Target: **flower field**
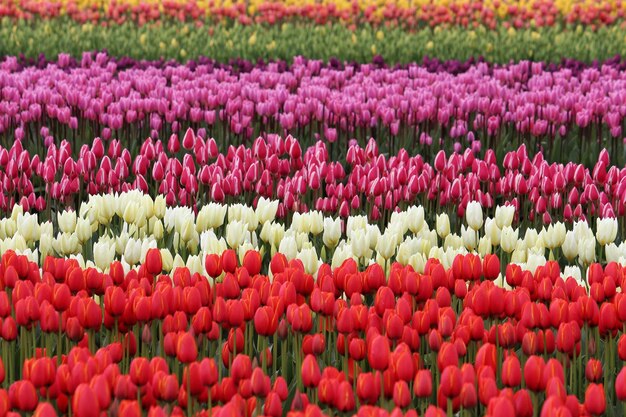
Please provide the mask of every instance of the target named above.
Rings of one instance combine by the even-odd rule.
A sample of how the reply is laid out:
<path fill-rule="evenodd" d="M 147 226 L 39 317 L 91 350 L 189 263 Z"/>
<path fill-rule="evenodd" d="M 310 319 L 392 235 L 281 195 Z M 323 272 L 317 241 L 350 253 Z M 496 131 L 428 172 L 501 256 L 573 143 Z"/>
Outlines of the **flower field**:
<path fill-rule="evenodd" d="M 0 0 L 0 417 L 158 417 L 162 416 L 251 417 L 568 417 L 626 415 L 626 73 L 626 6 L 619 1 L 557 0 L 246 0 L 48 0 Z"/>

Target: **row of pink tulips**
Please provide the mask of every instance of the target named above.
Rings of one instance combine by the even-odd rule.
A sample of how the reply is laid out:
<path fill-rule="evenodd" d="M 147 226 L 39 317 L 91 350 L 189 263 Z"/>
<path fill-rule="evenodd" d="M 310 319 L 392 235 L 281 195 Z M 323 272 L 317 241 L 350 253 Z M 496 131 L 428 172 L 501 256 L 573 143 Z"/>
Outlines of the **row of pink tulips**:
<path fill-rule="evenodd" d="M 480 62 L 458 76 L 445 72 L 432 73 L 416 64 L 397 69 L 381 68 L 373 64 L 335 68 L 325 66 L 322 62 L 297 58 L 287 71 L 275 62 L 244 73 L 215 68 L 211 65 L 177 65 L 120 70 L 107 55 L 85 53 L 80 68 L 69 69 L 69 56 L 60 56 L 56 64 L 41 69 L 34 67 L 21 68 L 16 58 L 10 57 L 0 64 L 0 76 L 3 86 L 0 98 L 0 138 L 6 147 L 15 139 L 25 139 L 36 147 L 69 137 L 80 146 L 87 135 L 119 139 L 132 149 L 137 136 L 164 140 L 173 133 L 182 133 L 182 126 L 206 129 L 219 143 L 230 144 L 234 137 L 245 142 L 268 133 L 293 134 L 308 146 L 318 139 L 341 143 L 340 150 L 352 138 L 374 137 L 385 144 L 384 148 L 393 152 L 402 147 L 418 149 L 427 153 L 469 147 L 476 151 L 487 145 L 500 155 L 521 143 L 546 151 L 552 159 L 567 160 L 577 157 L 580 162 L 591 163 L 603 146 L 611 148 L 616 158 L 622 160 L 625 82 L 624 74 L 613 66 L 591 67 L 577 74 L 566 68 L 548 72 L 540 63 L 525 62 L 494 68 Z"/>
<path fill-rule="evenodd" d="M 8 213 L 16 202 L 28 210 L 42 211 L 76 205 L 90 194 L 138 189 L 146 193 L 165 195 L 168 205 L 181 204 L 198 208 L 210 201 L 255 205 L 259 196 L 280 200 L 278 218 L 288 217 L 293 213 L 317 209 L 328 215 L 368 214 L 373 220 L 384 222 L 393 211 L 418 203 L 430 209 L 425 211 L 431 220 L 443 209 L 454 218 L 462 218 L 469 201 L 479 201 L 488 214 L 498 205 L 513 204 L 525 215 L 516 217 L 518 221 L 536 224 L 584 219 L 593 223 L 595 217 L 621 217 L 625 215 L 626 193 L 626 171 L 611 164 L 608 152 L 603 149 L 592 170 L 572 162 L 565 165 L 549 163 L 540 152 L 531 158 L 524 146 L 506 154 L 500 163 L 490 149 L 482 160 L 469 151 L 447 155 L 441 150 L 430 165 L 421 155 L 410 155 L 405 149 L 389 157 L 379 152 L 377 141 L 370 140 L 364 149 L 353 142 L 347 151 L 345 162 L 332 162 L 327 143 L 320 142 L 305 150 L 291 135 L 283 139 L 274 135 L 254 140 L 251 147 L 230 146 L 221 153 L 215 141 L 187 130 L 181 139 L 174 134 L 165 142 L 149 138 L 141 144 L 135 157 L 116 140 L 106 142 L 98 138 L 78 150 L 65 140 L 58 146 L 52 143 L 44 154 L 33 154 L 16 141 L 10 149 L 0 148 L 0 180 L 6 192 L 0 196 L 0 208 Z"/>

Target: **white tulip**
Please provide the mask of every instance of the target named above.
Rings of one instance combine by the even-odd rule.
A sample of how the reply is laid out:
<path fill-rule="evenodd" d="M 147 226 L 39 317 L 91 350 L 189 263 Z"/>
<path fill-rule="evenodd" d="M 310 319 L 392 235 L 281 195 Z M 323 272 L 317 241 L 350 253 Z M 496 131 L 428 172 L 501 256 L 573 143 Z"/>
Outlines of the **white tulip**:
<path fill-rule="evenodd" d="M 501 240 L 500 245 L 506 253 L 510 253 L 516 248 L 519 232 L 518 228 L 514 230 L 511 226 L 506 226 L 502 229 Z"/>
<path fill-rule="evenodd" d="M 421 230 L 424 225 L 424 220 L 425 214 L 423 206 L 411 206 L 408 211 L 408 228 L 412 233 L 416 234 Z"/>
<path fill-rule="evenodd" d="M 515 207 L 511 205 L 507 206 L 497 206 L 495 213 L 495 220 L 497 225 L 500 230 L 507 226 L 511 226 L 515 213 Z"/>
<path fill-rule="evenodd" d="M 358 258 L 365 257 L 368 251 L 369 247 L 369 241 L 366 232 L 362 229 L 357 229 L 352 231 L 351 245 L 352 251 L 354 255 Z"/>
<path fill-rule="evenodd" d="M 342 219 L 338 218 L 334 220 L 329 217 L 324 218 L 323 231 L 323 241 L 326 247 L 331 248 L 331 249 L 337 246 L 341 237 L 341 220 Z"/>
<path fill-rule="evenodd" d="M 126 244 L 124 251 L 124 258 L 127 263 L 132 266 L 136 264 L 140 261 L 142 250 L 142 246 L 140 241 L 133 239 L 129 239 Z"/>
<path fill-rule="evenodd" d="M 285 234 L 284 238 L 281 241 L 278 250 L 280 253 L 284 254 L 287 259 L 290 260 L 296 258 L 297 254 L 298 248 L 296 240 L 294 236 Z"/>
<path fill-rule="evenodd" d="M 27 213 L 22 215 L 18 215 L 17 224 L 17 231 L 26 241 L 33 242 L 40 239 L 40 228 L 36 214 L 31 214 Z"/>
<path fill-rule="evenodd" d="M 60 229 L 62 233 L 73 233 L 76 229 L 76 212 L 71 210 L 63 211 L 57 213 L 57 221 L 59 225 L 59 229 Z"/>
<path fill-rule="evenodd" d="M 391 258 L 395 252 L 397 246 L 396 241 L 396 235 L 392 233 L 387 232 L 378 238 L 377 243 L 375 248 L 377 253 L 381 255 L 386 261 Z"/>
<path fill-rule="evenodd" d="M 232 249 L 242 244 L 244 240 L 244 235 L 247 230 L 247 224 L 240 221 L 232 221 L 227 224 L 226 229 L 226 240 L 228 244 Z"/>
<path fill-rule="evenodd" d="M 575 232 L 571 231 L 567 231 L 565 239 L 561 248 L 564 256 L 570 262 L 574 260 L 578 254 L 578 243 L 576 240 Z"/>
<path fill-rule="evenodd" d="M 256 210 L 256 214 L 258 218 L 260 223 L 265 223 L 274 221 L 277 211 L 279 203 L 278 200 L 271 200 L 261 197 L 258 201 Z"/>
<path fill-rule="evenodd" d="M 501 228 L 497 224 L 495 220 L 488 217 L 485 221 L 485 235 L 489 237 L 493 245 L 499 246 L 501 242 Z"/>
<path fill-rule="evenodd" d="M 315 247 L 310 247 L 312 248 L 304 249 L 297 254 L 297 258 L 301 260 L 304 266 L 306 274 L 315 275 L 319 267 L 319 259 L 317 255 Z"/>
<path fill-rule="evenodd" d="M 81 217 L 77 219 L 76 228 L 76 234 L 80 242 L 83 243 L 87 241 L 91 238 L 92 234 L 92 229 L 89 220 Z"/>
<path fill-rule="evenodd" d="M 461 230 L 461 234 L 463 241 L 464 246 L 469 250 L 472 251 L 477 247 L 477 237 L 476 230 L 470 227 L 466 228 L 462 224 Z"/>
<path fill-rule="evenodd" d="M 475 201 L 471 201 L 473 202 L 469 202 L 466 208 L 465 215 L 466 221 L 469 227 L 471 227 L 474 231 L 478 231 L 482 227 L 483 221 L 483 215 L 482 208 L 479 202 Z"/>
<path fill-rule="evenodd" d="M 95 265 L 102 271 L 106 271 L 115 258 L 115 246 L 113 243 L 106 240 L 96 242 L 93 246 L 93 256 Z"/>
<path fill-rule="evenodd" d="M 617 235 L 617 231 L 618 227 L 617 219 L 613 218 L 597 218 L 596 227 L 596 237 L 598 242 L 602 247 L 614 241 Z"/>
<path fill-rule="evenodd" d="M 587 266 L 594 262 L 596 258 L 595 249 L 596 245 L 595 238 L 590 238 L 584 239 L 578 242 L 578 252 L 579 262 L 583 265 Z"/>
<path fill-rule="evenodd" d="M 439 237 L 443 239 L 450 233 L 450 224 L 448 215 L 446 213 L 442 213 L 442 214 L 436 216 L 436 230 Z"/>
<path fill-rule="evenodd" d="M 308 213 L 309 215 L 309 223 L 310 233 L 316 236 L 323 232 L 324 228 L 324 218 L 321 212 L 317 211 L 312 211 Z"/>

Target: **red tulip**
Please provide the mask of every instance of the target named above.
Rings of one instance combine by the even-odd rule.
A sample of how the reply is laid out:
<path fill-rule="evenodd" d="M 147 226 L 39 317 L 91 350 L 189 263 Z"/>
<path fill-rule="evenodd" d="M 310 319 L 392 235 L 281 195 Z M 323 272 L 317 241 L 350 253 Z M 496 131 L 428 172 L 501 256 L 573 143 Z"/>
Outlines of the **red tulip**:
<path fill-rule="evenodd" d="M 132 400 L 124 400 L 120 402 L 118 410 L 118 417 L 141 417 L 141 413 L 138 401 Z"/>
<path fill-rule="evenodd" d="M 372 339 L 369 345 L 368 352 L 368 361 L 370 365 L 373 369 L 381 371 L 385 370 L 389 366 L 389 362 L 390 352 L 388 340 L 384 336 L 378 335 Z"/>
<path fill-rule="evenodd" d="M 615 384 L 615 388 L 617 399 L 623 402 L 626 401 L 626 367 L 623 367 L 617 376 Z"/>
<path fill-rule="evenodd" d="M 502 368 L 501 376 L 502 382 L 505 386 L 512 387 L 517 387 L 521 382 L 522 375 L 521 372 L 521 365 L 519 360 L 515 355 L 510 355 L 503 361 Z"/>
<path fill-rule="evenodd" d="M 271 383 L 269 377 L 263 373 L 262 369 L 257 367 L 252 372 L 251 379 L 252 391 L 255 396 L 263 398 L 269 394 L 271 387 Z"/>
<path fill-rule="evenodd" d="M 461 406 L 467 409 L 471 409 L 475 407 L 478 402 L 478 398 L 475 386 L 473 383 L 466 382 L 462 385 L 459 397 Z"/>
<path fill-rule="evenodd" d="M 347 381 L 341 381 L 338 387 L 337 395 L 335 399 L 335 406 L 339 411 L 346 412 L 353 410 L 355 406 L 355 397 L 352 389 L 352 385 Z"/>
<path fill-rule="evenodd" d="M 314 355 L 310 354 L 305 357 L 302 363 L 301 375 L 304 386 L 309 388 L 313 388 L 318 386 L 321 378 L 321 374 L 319 366 L 317 360 Z"/>
<path fill-rule="evenodd" d="M 145 263 L 147 271 L 152 275 L 156 275 L 161 273 L 163 268 L 162 267 L 162 260 L 160 250 L 157 248 L 150 248 L 146 253 L 146 258 Z"/>
<path fill-rule="evenodd" d="M 598 359 L 590 358 L 587 363 L 585 370 L 585 376 L 589 382 L 597 382 L 602 378 L 603 372 L 602 368 L 602 364 Z"/>
<path fill-rule="evenodd" d="M 237 255 L 235 251 L 230 248 L 222 253 L 221 260 L 221 265 L 225 273 L 226 272 L 234 273 L 238 265 Z"/>
<path fill-rule="evenodd" d="M 279 396 L 275 392 L 270 392 L 267 397 L 264 404 L 264 414 L 273 417 L 280 417 L 282 414 L 282 402 Z"/>
<path fill-rule="evenodd" d="M 238 382 L 241 380 L 250 378 L 252 371 L 252 364 L 249 356 L 242 354 L 237 354 L 233 360 L 232 365 L 230 370 L 231 376 L 236 384 Z"/>
<path fill-rule="evenodd" d="M 360 373 L 357 378 L 357 395 L 362 403 L 369 404 L 375 404 L 380 396 L 380 377 L 376 374 L 371 373 Z"/>
<path fill-rule="evenodd" d="M 254 250 L 248 250 L 245 254 L 243 260 L 243 266 L 248 272 L 252 277 L 260 273 L 262 261 L 261 256 L 259 252 Z"/>
<path fill-rule="evenodd" d="M 33 414 L 33 417 L 57 417 L 57 414 L 53 406 L 49 403 L 45 402 L 40 402 Z"/>
<path fill-rule="evenodd" d="M 515 410 L 513 402 L 509 398 L 500 396 L 492 398 L 489 402 L 487 411 L 490 415 L 494 416 L 498 416 L 515 415 Z"/>
<path fill-rule="evenodd" d="M 408 406 L 411 400 L 411 396 L 409 387 L 406 381 L 401 380 L 394 383 L 393 395 L 393 399 L 394 403 L 397 407 L 404 408 Z"/>
<path fill-rule="evenodd" d="M 9 389 L 9 396 L 11 403 L 11 405 L 19 410 L 26 411 L 33 411 L 36 407 L 38 403 L 38 398 L 36 390 L 33 384 L 28 380 L 22 380 L 24 381 L 19 381 L 12 384 Z"/>
<path fill-rule="evenodd" d="M 458 353 L 455 345 L 448 342 L 444 342 L 441 347 L 437 355 L 437 365 L 440 372 L 443 372 L 444 369 L 450 366 L 458 366 Z"/>
<path fill-rule="evenodd" d="M 604 390 L 603 384 L 590 383 L 585 392 L 585 403 L 584 401 L 585 410 L 592 415 L 600 415 L 604 414 L 606 407 L 605 395 Z"/>
<path fill-rule="evenodd" d="M 543 388 L 542 384 L 543 382 L 543 373 L 545 364 L 543 358 L 536 356 L 530 356 L 527 360 L 524 366 L 524 377 L 525 383 L 528 388 L 533 391 L 541 391 Z"/>
<path fill-rule="evenodd" d="M 136 385 L 141 386 L 145 385 L 150 380 L 152 376 L 149 362 L 146 358 L 142 357 L 136 357 L 131 361 L 129 374 L 131 377 L 132 382 Z"/>
<path fill-rule="evenodd" d="M 87 416 L 92 416 L 99 413 L 99 408 L 97 398 L 95 394 L 88 384 L 83 383 L 77 387 L 72 398 L 72 414 L 78 417 Z"/>
<path fill-rule="evenodd" d="M 458 367 L 453 365 L 454 366 L 449 366 L 442 371 L 441 377 L 440 388 L 444 396 L 448 398 L 453 398 L 459 395 L 462 387 L 462 378 L 460 370 Z"/>
<path fill-rule="evenodd" d="M 197 345 L 195 339 L 190 333 L 186 332 L 179 336 L 176 345 L 176 355 L 179 361 L 186 364 L 190 363 L 196 360 L 198 353 Z"/>
<path fill-rule="evenodd" d="M 222 273 L 221 259 L 219 255 L 215 254 L 208 254 L 205 259 L 205 268 L 209 276 L 215 279 L 215 278 L 219 277 Z"/>
<path fill-rule="evenodd" d="M 413 386 L 414 393 L 417 397 L 422 398 L 426 398 L 432 396 L 432 379 L 430 370 L 419 370 L 416 374 L 414 379 Z"/>
<path fill-rule="evenodd" d="M 515 393 L 514 398 L 514 402 L 516 411 L 516 415 L 520 417 L 531 417 L 533 414 L 533 408 L 532 401 L 531 397 L 529 393 L 526 389 L 521 389 Z"/>
<path fill-rule="evenodd" d="M 495 255 L 491 254 L 487 254 L 484 258 L 483 263 L 483 273 L 486 279 L 491 280 L 495 280 L 500 273 L 500 262 L 499 258 Z"/>

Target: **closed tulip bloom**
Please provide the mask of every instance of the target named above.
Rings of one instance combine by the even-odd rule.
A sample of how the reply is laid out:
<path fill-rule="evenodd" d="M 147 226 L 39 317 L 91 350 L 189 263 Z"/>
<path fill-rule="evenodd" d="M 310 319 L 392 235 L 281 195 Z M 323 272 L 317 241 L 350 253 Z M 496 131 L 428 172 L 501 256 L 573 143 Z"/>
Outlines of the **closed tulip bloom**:
<path fill-rule="evenodd" d="M 176 347 L 176 355 L 179 361 L 186 364 L 190 363 L 196 360 L 198 352 L 196 341 L 190 332 L 186 332 L 178 337 Z"/>
<path fill-rule="evenodd" d="M 237 354 L 233 360 L 231 367 L 231 376 L 236 383 L 241 380 L 250 378 L 252 371 L 252 364 L 249 356 L 242 354 Z"/>
<path fill-rule="evenodd" d="M 371 367 L 376 370 L 384 371 L 389 365 L 390 350 L 388 340 L 383 336 L 377 334 L 372 340 L 369 346 L 368 351 L 368 360 Z"/>
<path fill-rule="evenodd" d="M 499 396 L 491 399 L 488 404 L 488 413 L 493 416 L 510 416 L 515 415 L 515 408 L 513 403 L 510 398 Z"/>
<path fill-rule="evenodd" d="M 242 266 L 247 269 L 250 276 L 254 276 L 260 273 L 262 261 L 261 256 L 259 252 L 254 250 L 250 250 L 245 253 L 243 260 Z"/>
<path fill-rule="evenodd" d="M 585 375 L 586 379 L 590 382 L 597 382 L 601 379 L 603 375 L 602 364 L 598 359 L 590 358 L 587 363 L 585 370 Z"/>
<path fill-rule="evenodd" d="M 366 372 L 368 373 L 363 372 L 358 375 L 356 389 L 357 387 L 357 395 L 362 403 L 369 404 L 373 404 L 379 399 L 380 395 L 380 378 L 377 374 Z"/>
<path fill-rule="evenodd" d="M 512 205 L 505 206 L 497 206 L 495 213 L 495 220 L 497 225 L 500 230 L 507 226 L 511 226 L 515 213 L 515 207 Z"/>
<path fill-rule="evenodd" d="M 522 377 L 521 370 L 521 365 L 519 359 L 515 356 L 511 355 L 505 359 L 502 365 L 502 371 L 501 376 L 502 382 L 505 386 L 512 387 L 517 387 L 521 382 Z"/>
<path fill-rule="evenodd" d="M 466 208 L 465 215 L 466 221 L 469 227 L 473 229 L 474 231 L 478 231 L 482 226 L 483 222 L 483 215 L 482 208 L 479 202 L 475 201 L 471 201 L 473 202 L 469 202 Z"/>
<path fill-rule="evenodd" d="M 342 381 L 338 387 L 337 395 L 335 399 L 335 406 L 339 411 L 346 412 L 353 410 L 355 406 L 355 396 L 353 392 L 352 385 L 347 381 Z"/>
<path fill-rule="evenodd" d="M 323 230 L 323 234 L 322 238 L 325 246 L 329 248 L 335 248 L 338 244 L 341 237 L 341 218 L 333 219 L 328 217 L 324 218 L 324 219 Z"/>
<path fill-rule="evenodd" d="M 578 255 L 578 243 L 576 239 L 574 231 L 567 231 L 565 239 L 561 248 L 564 255 L 569 262 L 572 262 Z"/>
<path fill-rule="evenodd" d="M 543 373 L 545 365 L 543 358 L 533 355 L 528 358 L 524 366 L 524 371 L 523 373 L 526 385 L 530 390 L 535 391 L 541 391 L 542 389 Z"/>
<path fill-rule="evenodd" d="M 302 363 L 302 367 L 301 371 L 302 379 L 304 386 L 309 388 L 313 388 L 318 386 L 321 378 L 321 373 L 318 362 L 314 355 L 310 354 L 305 357 Z"/>
<path fill-rule="evenodd" d="M 219 255 L 215 254 L 208 254 L 205 259 L 205 268 L 209 276 L 214 279 L 218 277 L 222 274 L 221 259 Z"/>
<path fill-rule="evenodd" d="M 448 215 L 445 213 L 436 215 L 436 230 L 439 237 L 443 239 L 450 234 L 450 223 Z"/>
<path fill-rule="evenodd" d="M 162 273 L 163 266 L 160 249 L 155 248 L 150 248 L 146 253 L 146 258 L 145 262 L 147 271 L 152 275 L 156 275 Z"/>
<path fill-rule="evenodd" d="M 460 369 L 456 366 L 452 365 L 444 369 L 441 375 L 441 383 L 440 387 L 444 396 L 448 398 L 452 398 L 456 397 L 460 393 L 462 386 L 462 378 Z"/>
<path fill-rule="evenodd" d="M 83 383 L 77 387 L 72 398 L 72 414 L 78 417 L 98 415 L 99 411 L 97 398 L 91 387 L 87 384 Z"/>
<path fill-rule="evenodd" d="M 617 219 L 613 218 L 597 218 L 596 225 L 596 238 L 599 244 L 603 246 L 613 242 L 617 236 L 618 224 Z"/>
<path fill-rule="evenodd" d="M 57 413 L 54 408 L 50 403 L 44 402 L 40 402 L 33 414 L 33 417 L 57 417 Z"/>
<path fill-rule="evenodd" d="M 433 387 L 432 384 L 432 378 L 430 370 L 419 370 L 416 374 L 413 383 L 413 390 L 415 395 L 420 398 L 425 398 L 431 396 Z"/>
<path fill-rule="evenodd" d="M 70 234 L 74 232 L 76 228 L 76 221 L 77 217 L 76 212 L 71 210 L 59 212 L 57 214 L 57 218 L 59 229 L 62 233 L 68 233 Z"/>
<path fill-rule="evenodd" d="M 478 397 L 474 383 L 465 382 L 462 386 L 459 396 L 461 405 L 464 408 L 469 409 L 473 408 L 477 405 L 478 401 Z"/>
<path fill-rule="evenodd" d="M 615 383 L 615 390 L 617 399 L 622 402 L 626 401 L 626 367 L 623 367 L 617 376 Z"/>
<path fill-rule="evenodd" d="M 394 403 L 397 407 L 404 408 L 408 406 L 411 400 L 411 396 L 409 387 L 406 381 L 400 380 L 402 381 L 398 381 L 394 384 L 393 393 L 393 399 Z"/>
<path fill-rule="evenodd" d="M 585 392 L 585 400 L 584 405 L 587 412 L 592 415 L 597 416 L 604 414 L 606 409 L 606 405 L 605 394 L 603 384 L 590 383 Z"/>
<path fill-rule="evenodd" d="M 511 253 L 516 248 L 519 234 L 519 229 L 514 229 L 510 226 L 506 226 L 506 227 L 502 229 L 500 244 L 504 252 Z"/>
<path fill-rule="evenodd" d="M 100 241 L 95 243 L 93 249 L 94 262 L 97 267 L 102 271 L 107 270 L 115 258 L 115 245 L 109 242 L 105 241 Z"/>

